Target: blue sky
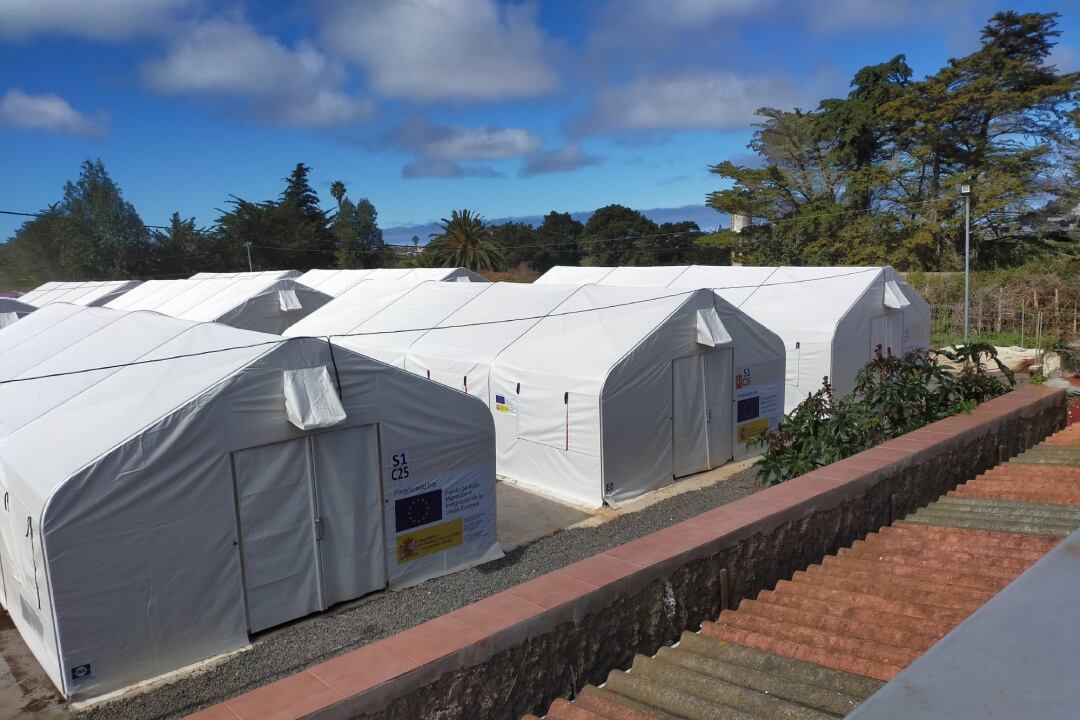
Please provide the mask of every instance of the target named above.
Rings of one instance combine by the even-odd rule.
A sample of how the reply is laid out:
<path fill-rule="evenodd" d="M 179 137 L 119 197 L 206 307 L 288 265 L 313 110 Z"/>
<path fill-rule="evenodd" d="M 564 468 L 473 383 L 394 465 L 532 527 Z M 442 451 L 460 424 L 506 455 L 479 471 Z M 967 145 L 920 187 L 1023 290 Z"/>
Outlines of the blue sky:
<path fill-rule="evenodd" d="M 3 0 L 0 4 L 0 210 L 37 211 L 56 201 L 84 158 L 100 158 L 147 223 L 162 224 L 174 210 L 209 226 L 231 194 L 253 200 L 274 198 L 296 161 L 313 166 L 312 182 L 329 208 L 329 183 L 341 178 L 353 197 L 370 197 L 384 226 L 428 223 L 455 208 L 473 208 L 490 218 L 593 209 L 614 202 L 645 209 L 700 204 L 717 183 L 706 170 L 712 163 L 746 156 L 754 109 L 763 105 L 810 108 L 823 97 L 843 95 L 856 69 L 905 53 L 918 78 L 978 46 L 979 29 L 996 10 L 1060 11 L 1063 36 L 1052 60 L 1065 70 L 1080 67 L 1080 8 L 1073 2 L 1000 2 L 972 0 L 622 0 L 515 2 L 491 0 L 355 0 L 231 2 L 204 0 Z M 0 238 L 8 237 L 21 221 L 0 217 Z"/>

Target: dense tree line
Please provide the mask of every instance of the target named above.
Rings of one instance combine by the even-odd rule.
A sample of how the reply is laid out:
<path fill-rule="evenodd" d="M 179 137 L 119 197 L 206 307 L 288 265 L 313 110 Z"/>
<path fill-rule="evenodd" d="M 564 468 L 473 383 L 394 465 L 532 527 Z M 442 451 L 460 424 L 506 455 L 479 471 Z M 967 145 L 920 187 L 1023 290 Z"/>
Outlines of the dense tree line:
<path fill-rule="evenodd" d="M 0 245 L 0 285 L 7 287 L 32 287 L 50 280 L 76 280 L 117 278 L 186 277 L 200 271 L 236 271 L 248 268 L 248 251 L 253 269 L 329 267 L 379 267 L 397 262 L 391 250 L 384 244 L 374 205 L 365 197 L 353 202 L 340 180 L 331 184 L 331 194 L 337 202 L 336 211 L 328 213 L 320 208 L 318 195 L 309 183 L 310 167 L 297 163 L 278 199 L 256 202 L 233 196 L 210 229 L 198 227 L 193 219 L 174 213 L 166 227 L 148 228 L 111 178 L 100 160 L 83 162 L 78 180 L 66 184 L 62 199 L 20 227 L 8 242 Z"/>
<path fill-rule="evenodd" d="M 1080 164 L 1077 103 L 1080 73 L 1061 73 L 1047 60 L 1058 36 L 1057 14 L 1003 12 L 993 16 L 982 32 L 980 49 L 964 57 L 951 60 L 935 74 L 916 82 L 903 55 L 857 71 L 846 98 L 824 100 L 813 112 L 762 108 L 751 148 L 760 159 L 756 165 L 722 162 L 711 169 L 731 186 L 711 194 L 707 203 L 718 210 L 752 216 L 755 224 L 743 233 L 725 238 L 745 262 L 760 264 L 891 264 L 904 269 L 951 270 L 962 266 L 964 203 L 957 190 L 962 184 L 971 186 L 973 266 L 986 269 L 1013 266 L 1041 256 L 1074 255 L 1076 238 L 1045 222 L 1047 217 L 1073 210 L 1080 201 Z"/>
<path fill-rule="evenodd" d="M 600 208 L 584 225 L 566 213 L 550 212 L 537 228 L 522 223 L 490 224 L 473 210 L 455 210 L 421 250 L 419 236 L 412 237 L 410 257 L 396 254 L 384 242 L 374 205 L 365 197 L 353 202 L 341 180 L 329 186 L 337 209 L 324 212 L 309 181 L 310 167 L 297 163 L 278 198 L 259 202 L 232 196 L 210 229 L 199 227 L 193 219 L 174 213 L 166 226 L 148 228 L 109 176 L 101 160 L 84 162 L 78 179 L 65 185 L 62 199 L 22 225 L 8 242 L 0 245 L 0 287 L 30 288 L 50 280 L 186 277 L 202 271 L 236 271 L 248 268 L 248 252 L 252 269 L 362 268 L 396 266 L 464 266 L 480 270 L 522 269 L 540 273 L 557 264 L 612 264 L 693 262 L 696 239 L 703 235 L 694 222 L 656 224 L 636 210 L 617 205 Z"/>

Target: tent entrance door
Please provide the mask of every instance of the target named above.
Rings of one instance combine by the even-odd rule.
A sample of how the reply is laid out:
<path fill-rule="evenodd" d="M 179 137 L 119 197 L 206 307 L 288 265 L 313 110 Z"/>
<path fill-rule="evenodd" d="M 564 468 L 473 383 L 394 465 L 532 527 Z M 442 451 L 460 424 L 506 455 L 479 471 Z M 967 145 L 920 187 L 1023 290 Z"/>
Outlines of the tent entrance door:
<path fill-rule="evenodd" d="M 710 468 L 718 467 L 732 460 L 735 425 L 733 415 L 733 351 L 730 347 L 711 351 L 704 353 L 706 390 L 706 415 L 708 431 L 708 451 Z"/>
<path fill-rule="evenodd" d="M 903 326 L 903 310 L 890 310 L 882 315 L 871 319 L 871 327 L 870 359 L 873 360 L 876 349 L 880 344 L 882 354 L 887 355 L 891 350 L 892 356 L 902 356 L 904 351 Z"/>
<path fill-rule="evenodd" d="M 677 359 L 672 361 L 672 434 L 673 476 L 677 478 L 706 470 L 709 466 L 709 457 L 707 423 L 706 386 L 702 353 Z"/>
<path fill-rule="evenodd" d="M 387 581 L 386 562 L 384 554 L 382 498 L 376 425 L 369 425 L 321 433 L 310 437 L 313 444 L 313 462 L 319 523 L 318 531 L 324 608 L 386 587 Z"/>
<path fill-rule="evenodd" d="M 320 610 L 322 606 L 316 547 L 314 501 L 308 438 L 300 438 L 238 451 L 233 454 L 235 488 L 249 631 L 256 632 Z"/>
<path fill-rule="evenodd" d="M 306 615 L 386 586 L 377 432 L 374 425 L 332 431 L 238 451 L 233 454 L 234 481 L 244 585 L 250 632 L 256 632 Z"/>

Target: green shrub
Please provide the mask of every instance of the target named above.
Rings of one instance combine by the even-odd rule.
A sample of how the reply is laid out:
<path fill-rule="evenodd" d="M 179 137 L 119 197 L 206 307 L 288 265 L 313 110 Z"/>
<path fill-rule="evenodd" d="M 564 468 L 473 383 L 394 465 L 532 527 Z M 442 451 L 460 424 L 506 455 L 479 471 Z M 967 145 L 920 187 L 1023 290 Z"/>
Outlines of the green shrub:
<path fill-rule="evenodd" d="M 792 411 L 778 429 L 752 441 L 765 447 L 757 475 L 766 485 L 776 484 L 849 456 L 932 422 L 960 412 L 970 412 L 978 403 L 1006 392 L 1014 383 L 1013 374 L 999 361 L 994 347 L 983 342 L 946 350 L 909 354 L 901 358 L 876 348 L 875 358 L 860 371 L 853 393 L 842 399 L 836 397 L 827 377 L 822 388 L 810 396 Z M 992 363 L 1005 379 L 1004 383 L 989 372 L 988 363 Z M 948 360 L 959 368 L 939 362 L 940 357 Z"/>

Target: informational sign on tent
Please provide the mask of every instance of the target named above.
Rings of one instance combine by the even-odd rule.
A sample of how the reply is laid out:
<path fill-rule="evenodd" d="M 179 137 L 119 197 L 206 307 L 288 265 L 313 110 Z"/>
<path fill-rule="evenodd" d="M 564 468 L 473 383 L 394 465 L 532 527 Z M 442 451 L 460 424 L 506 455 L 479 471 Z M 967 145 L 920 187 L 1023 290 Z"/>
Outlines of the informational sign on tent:
<path fill-rule="evenodd" d="M 760 384 L 756 383 L 753 368 L 747 367 L 740 370 L 735 377 L 736 429 L 736 440 L 741 445 L 745 445 L 751 440 L 777 428 L 783 417 L 783 383 L 770 383 Z"/>
<path fill-rule="evenodd" d="M 440 459 L 419 449 L 398 449 L 390 454 L 384 470 L 389 571 L 390 587 L 406 586 L 443 573 L 445 567 L 461 563 L 459 557 L 481 555 L 495 544 L 495 504 L 491 481 L 483 476 L 491 473 L 492 468 L 466 468 L 434 473 L 418 466 L 434 463 L 441 467 Z M 418 482 L 414 478 L 421 476 L 428 479 Z"/>

